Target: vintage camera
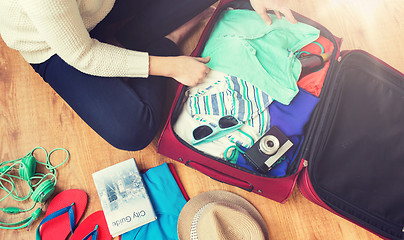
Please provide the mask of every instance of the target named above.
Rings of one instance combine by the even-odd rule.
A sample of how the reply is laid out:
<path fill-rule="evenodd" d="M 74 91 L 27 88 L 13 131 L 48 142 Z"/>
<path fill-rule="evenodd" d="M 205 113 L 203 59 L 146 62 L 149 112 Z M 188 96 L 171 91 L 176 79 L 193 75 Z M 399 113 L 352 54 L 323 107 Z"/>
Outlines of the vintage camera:
<path fill-rule="evenodd" d="M 267 173 L 278 160 L 294 145 L 283 132 L 276 126 L 272 126 L 266 134 L 260 138 L 253 146 L 244 153 L 245 158 L 259 171 L 263 173 Z"/>

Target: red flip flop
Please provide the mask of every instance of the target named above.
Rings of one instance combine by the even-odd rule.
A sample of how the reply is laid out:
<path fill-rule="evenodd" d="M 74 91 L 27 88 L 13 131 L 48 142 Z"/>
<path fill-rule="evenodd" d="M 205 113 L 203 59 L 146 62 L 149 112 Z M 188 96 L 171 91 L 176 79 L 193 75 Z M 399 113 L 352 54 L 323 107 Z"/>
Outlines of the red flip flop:
<path fill-rule="evenodd" d="M 46 211 L 45 217 L 42 221 L 38 227 L 37 232 L 37 239 L 48 240 L 65 240 L 71 231 L 71 226 L 74 230 L 75 225 L 76 226 L 83 214 L 87 205 L 87 194 L 83 190 L 77 189 L 70 189 L 61 192 L 54 197 L 49 204 Z"/>
<path fill-rule="evenodd" d="M 111 240 L 112 236 L 110 235 L 103 211 L 96 211 L 86 218 L 80 223 L 69 240 L 75 240 L 90 239 L 95 240 L 93 239 L 102 240 Z M 96 234 L 96 238 L 95 236 L 94 234 Z"/>

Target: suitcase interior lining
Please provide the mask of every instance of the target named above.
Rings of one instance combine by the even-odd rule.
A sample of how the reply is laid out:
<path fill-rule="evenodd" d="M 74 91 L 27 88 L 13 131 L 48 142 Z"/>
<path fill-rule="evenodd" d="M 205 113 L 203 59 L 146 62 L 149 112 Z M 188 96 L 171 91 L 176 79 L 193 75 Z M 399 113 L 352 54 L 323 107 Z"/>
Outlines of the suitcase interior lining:
<path fill-rule="evenodd" d="M 322 125 L 329 128 L 318 132 L 329 133 L 318 137 L 319 146 L 314 147 L 319 150 L 310 160 L 309 174 L 316 192 L 330 207 L 339 209 L 379 227 L 383 229 L 397 229 L 397 234 L 401 234 L 404 226 L 404 193 L 403 189 L 404 177 L 404 124 L 404 81 L 403 77 L 363 52 L 350 52 L 342 61 L 336 79 L 336 86 L 328 112 L 324 113 L 329 116 L 327 122 Z M 371 213 L 370 217 L 367 213 Z"/>

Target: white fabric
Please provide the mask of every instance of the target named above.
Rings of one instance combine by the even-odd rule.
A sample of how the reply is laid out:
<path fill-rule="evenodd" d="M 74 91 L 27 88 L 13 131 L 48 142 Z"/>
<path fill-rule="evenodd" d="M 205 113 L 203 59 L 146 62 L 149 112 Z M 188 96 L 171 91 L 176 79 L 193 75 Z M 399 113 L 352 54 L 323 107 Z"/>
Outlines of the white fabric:
<path fill-rule="evenodd" d="M 203 143 L 193 146 L 197 149 L 201 151 L 214 157 L 224 158 L 224 153 L 227 148 L 231 146 L 234 146 L 236 142 L 246 147 L 251 147 L 251 143 L 250 139 L 239 132 L 235 131 L 217 140 L 211 142 Z M 189 97 L 183 105 L 183 108 L 176 121 L 173 126 L 174 132 L 182 139 L 191 145 L 193 140 L 192 131 L 197 127 L 201 125 L 201 123 L 198 119 L 191 116 L 191 110 L 189 102 Z M 219 78 L 221 78 L 226 74 L 213 70 L 212 69 L 205 79 L 204 82 L 197 86 L 198 89 L 205 88 L 215 82 Z M 245 123 L 240 129 L 242 131 L 248 134 L 253 138 L 254 142 L 258 140 L 261 136 L 260 132 L 256 129 L 252 127 Z M 206 115 L 203 117 L 210 117 L 212 122 L 217 121 L 218 116 L 210 116 Z M 196 89 L 190 88 L 186 94 L 186 97 L 189 96 L 189 91 L 193 93 L 198 90 Z M 270 110 L 266 109 L 262 114 L 266 114 Z"/>
<path fill-rule="evenodd" d="M 106 44 L 90 38 L 89 32 L 110 12 L 116 0 L 0 0 L 0 33 L 3 39 L 8 46 L 20 52 L 28 63 L 42 63 L 55 54 L 59 56 L 70 65 L 83 72 L 91 75 L 113 77 L 148 77 L 149 61 L 148 53 L 133 51 Z"/>
<path fill-rule="evenodd" d="M 204 119 L 214 116 L 225 116 L 230 115 L 235 117 L 241 121 L 256 129 L 261 134 L 265 133 L 270 124 L 270 116 L 265 111 L 272 102 L 272 98 L 262 91 L 246 81 L 242 79 L 215 71 L 205 83 L 189 89 L 189 103 L 191 110 L 191 115 L 194 117 L 200 117 Z"/>

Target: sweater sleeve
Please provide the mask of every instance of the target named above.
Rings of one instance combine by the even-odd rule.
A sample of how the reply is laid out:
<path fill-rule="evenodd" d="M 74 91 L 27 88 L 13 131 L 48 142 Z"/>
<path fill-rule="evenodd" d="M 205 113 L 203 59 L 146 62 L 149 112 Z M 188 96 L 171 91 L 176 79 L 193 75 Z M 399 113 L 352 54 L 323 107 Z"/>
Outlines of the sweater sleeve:
<path fill-rule="evenodd" d="M 91 38 L 82 20 L 76 0 L 19 0 L 21 5 L 34 25 L 53 51 L 67 63 L 86 74 L 109 77 L 147 77 L 149 70 L 149 58 L 148 53 L 129 50 L 101 42 Z"/>

